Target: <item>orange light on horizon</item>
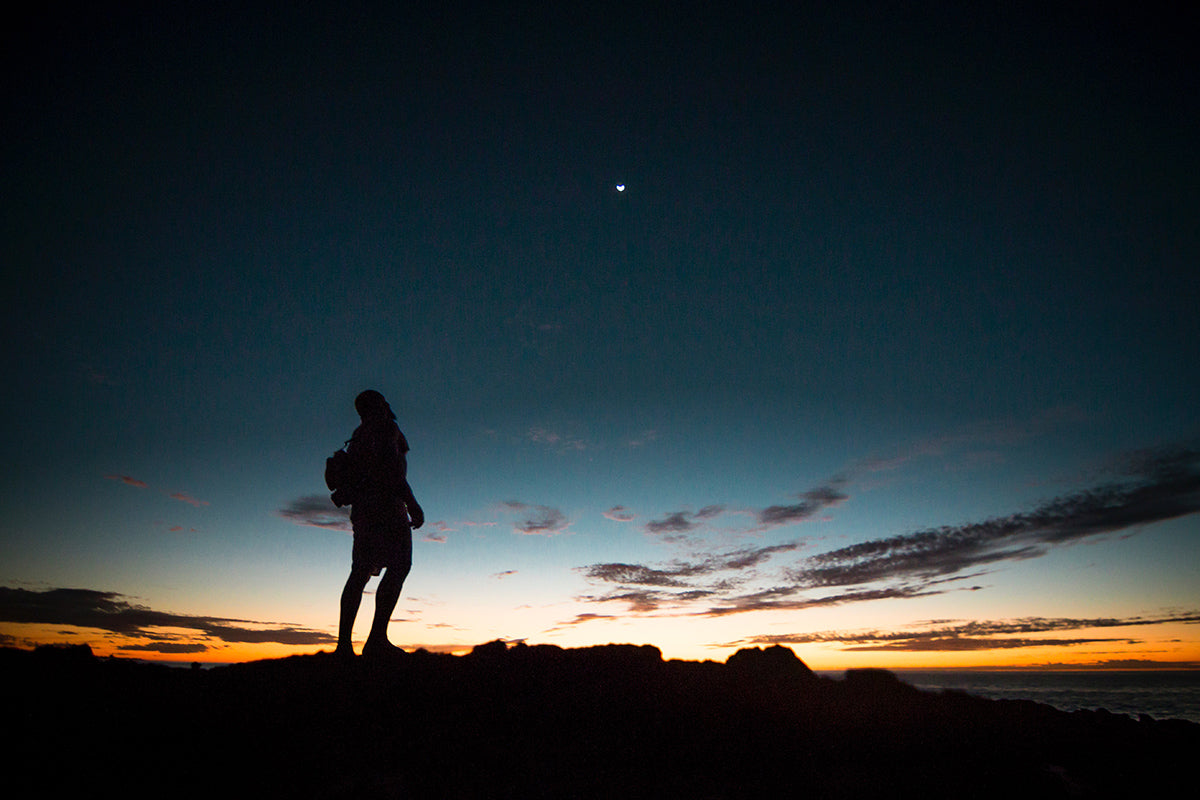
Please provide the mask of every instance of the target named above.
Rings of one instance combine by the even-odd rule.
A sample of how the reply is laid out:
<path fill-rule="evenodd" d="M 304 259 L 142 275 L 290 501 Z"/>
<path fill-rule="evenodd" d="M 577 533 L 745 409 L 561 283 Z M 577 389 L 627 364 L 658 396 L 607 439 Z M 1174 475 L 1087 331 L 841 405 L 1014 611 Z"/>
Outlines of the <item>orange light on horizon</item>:
<path fill-rule="evenodd" d="M 922 669 L 1115 669 L 1193 668 L 1200 666 L 1200 640 L 1185 638 L 1196 633 L 1181 626 L 1160 626 L 1153 637 L 1112 641 L 1110 637 L 1096 637 L 1097 641 L 1071 646 L 1048 640 L 1044 646 L 1028 640 L 1016 648 L 999 639 L 994 647 L 978 646 L 972 649 L 923 650 L 858 649 L 837 643 L 784 644 L 813 670 L 834 672 L 853 668 Z M 0 627 L 11 646 L 30 649 L 42 645 L 88 645 L 97 657 L 115 657 L 175 664 L 220 664 L 265 660 L 333 651 L 332 642 L 325 646 L 272 643 L 225 643 L 181 630 L 163 632 L 165 638 L 120 635 L 96 629 L 24 624 Z M 529 644 L 552 644 L 567 648 L 607 644 L 649 644 L 660 648 L 665 659 L 724 661 L 738 649 L 755 646 L 747 644 L 719 647 L 675 641 L 658 643 L 636 635 L 618 637 L 621 641 L 570 637 L 571 641 L 536 638 L 522 639 Z M 486 641 L 437 641 L 432 637 L 411 641 L 393 632 L 392 640 L 403 649 L 464 655 Z M 361 653 L 362 641 L 356 641 L 355 650 Z"/>

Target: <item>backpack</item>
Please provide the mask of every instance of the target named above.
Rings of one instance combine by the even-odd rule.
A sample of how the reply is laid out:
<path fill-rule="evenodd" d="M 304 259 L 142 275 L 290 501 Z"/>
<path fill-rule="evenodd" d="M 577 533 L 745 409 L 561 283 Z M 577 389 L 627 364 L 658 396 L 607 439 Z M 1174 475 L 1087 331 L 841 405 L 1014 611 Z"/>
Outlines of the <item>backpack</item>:
<path fill-rule="evenodd" d="M 355 491 L 360 478 L 356 460 L 348 450 L 349 439 L 344 446 L 336 451 L 326 459 L 325 471 L 324 475 L 326 484 L 331 491 L 331 499 L 335 506 L 340 507 L 347 505 L 352 505 L 355 499 Z"/>

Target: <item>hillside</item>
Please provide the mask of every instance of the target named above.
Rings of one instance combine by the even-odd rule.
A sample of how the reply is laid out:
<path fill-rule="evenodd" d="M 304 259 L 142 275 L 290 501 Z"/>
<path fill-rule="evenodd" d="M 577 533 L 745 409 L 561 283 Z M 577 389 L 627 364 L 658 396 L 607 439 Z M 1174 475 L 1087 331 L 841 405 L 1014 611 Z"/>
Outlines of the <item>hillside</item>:
<path fill-rule="evenodd" d="M 959 693 L 924 693 L 879 670 L 850 671 L 842 681 L 817 677 L 785 647 L 739 651 L 725 663 L 665 661 L 653 646 L 612 645 L 569 650 L 493 642 L 460 657 L 418 651 L 388 662 L 343 662 L 326 653 L 194 671 L 93 656 L 85 649 L 1 650 L 4 709 L 16 743 L 6 747 L 9 780 L 27 792 L 90 792 L 111 784 L 132 795 L 198 796 L 234 792 L 239 796 L 477 798 L 748 798 L 781 795 L 803 797 L 1111 797 L 1183 795 L 1194 785 L 1192 761 L 1200 750 L 1200 725 L 1176 720 L 1133 719 L 1101 711 L 1068 713 L 1030 702 L 985 700 Z"/>

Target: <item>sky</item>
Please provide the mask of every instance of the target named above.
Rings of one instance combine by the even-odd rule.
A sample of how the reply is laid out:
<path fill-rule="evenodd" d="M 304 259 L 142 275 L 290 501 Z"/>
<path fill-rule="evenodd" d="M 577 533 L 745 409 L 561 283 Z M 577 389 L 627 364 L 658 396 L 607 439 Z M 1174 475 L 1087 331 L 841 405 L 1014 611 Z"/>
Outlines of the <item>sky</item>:
<path fill-rule="evenodd" d="M 322 469 L 358 423 L 352 398 L 369 387 L 387 396 L 410 444 L 409 479 L 427 517 L 389 634 L 398 646 L 460 653 L 495 639 L 571 647 L 614 642 L 657 645 L 668 658 L 723 660 L 739 648 L 786 644 L 813 668 L 1200 665 L 1200 160 L 1196 21 L 1162 8 L 1090 3 L 800 3 L 705 9 L 688 3 L 560 9 L 515 4 L 210 3 L 186 9 L 103 3 L 74 15 L 32 8 L 6 27 L 3 160 L 3 480 L 0 484 L 0 646 L 85 642 L 103 656 L 225 663 L 332 649 L 351 546 L 347 515 L 329 502 Z M 373 599 L 366 596 L 355 635 L 364 639 Z"/>

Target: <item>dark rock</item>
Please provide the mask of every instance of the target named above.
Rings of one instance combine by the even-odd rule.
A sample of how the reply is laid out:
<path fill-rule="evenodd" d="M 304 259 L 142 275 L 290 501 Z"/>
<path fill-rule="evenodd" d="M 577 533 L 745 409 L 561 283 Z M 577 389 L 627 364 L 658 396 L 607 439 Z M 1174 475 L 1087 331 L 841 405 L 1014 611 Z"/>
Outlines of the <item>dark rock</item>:
<path fill-rule="evenodd" d="M 768 678 L 789 678 L 806 679 L 815 677 L 811 670 L 791 649 L 778 645 L 765 648 L 742 648 L 728 658 L 726 663 L 730 670 L 739 675 L 757 679 Z"/>
<path fill-rule="evenodd" d="M 508 645 L 502 640 L 494 640 L 487 643 L 475 646 L 467 657 L 477 659 L 497 659 L 507 655 Z"/>
<path fill-rule="evenodd" d="M 88 644 L 79 644 L 75 645 L 40 645 L 34 651 L 35 656 L 44 664 L 65 665 L 79 665 L 92 663 L 95 658 L 92 650 Z"/>
<path fill-rule="evenodd" d="M 89 790 L 97 776 L 133 771 L 140 785 L 179 796 L 210 794 L 214 780 L 234 780 L 239 794 L 315 797 L 559 798 L 761 797 L 779 794 L 847 798 L 919 795 L 927 798 L 1184 796 L 1195 786 L 1190 764 L 1200 748 L 1200 724 L 1098 713 L 1066 713 L 1029 701 L 990 701 L 967 694 L 922 692 L 881 670 L 851 671 L 840 681 L 816 677 L 787 648 L 741 651 L 725 663 L 664 661 L 656 648 L 619 645 L 574 649 L 489 643 L 462 657 L 419 651 L 399 660 L 344 660 L 323 654 L 194 670 L 58 653 L 0 650 L 0 700 L 13 736 L 5 749 L 13 795 L 59 796 Z"/>
<path fill-rule="evenodd" d="M 915 691 L 913 687 L 904 683 L 892 672 L 888 670 L 875 668 L 857 668 L 846 670 L 844 677 L 846 686 L 855 690 L 863 691 L 893 693 L 906 693 Z"/>

